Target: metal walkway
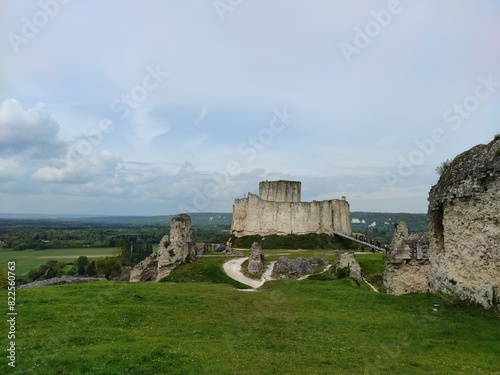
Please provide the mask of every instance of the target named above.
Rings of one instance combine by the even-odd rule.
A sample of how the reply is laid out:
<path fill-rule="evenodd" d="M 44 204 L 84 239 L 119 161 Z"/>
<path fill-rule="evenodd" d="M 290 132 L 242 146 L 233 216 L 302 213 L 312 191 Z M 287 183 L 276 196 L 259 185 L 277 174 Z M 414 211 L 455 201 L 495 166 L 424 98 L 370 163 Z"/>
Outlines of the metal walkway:
<path fill-rule="evenodd" d="M 364 246 L 366 246 L 371 249 L 372 248 L 379 252 L 384 252 L 385 254 L 385 249 L 382 248 L 375 245 L 370 244 L 370 243 L 359 240 L 355 238 L 336 231 L 333 231 L 333 234 L 339 237 L 355 242 Z"/>

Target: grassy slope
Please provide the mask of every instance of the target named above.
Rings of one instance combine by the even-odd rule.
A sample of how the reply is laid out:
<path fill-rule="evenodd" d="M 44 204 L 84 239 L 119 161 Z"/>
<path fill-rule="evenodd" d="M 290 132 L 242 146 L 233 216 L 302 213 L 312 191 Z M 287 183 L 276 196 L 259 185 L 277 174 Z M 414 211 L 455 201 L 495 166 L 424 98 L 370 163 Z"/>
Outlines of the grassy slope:
<path fill-rule="evenodd" d="M 70 262 L 76 259 L 81 255 L 85 255 L 91 258 L 95 257 L 97 255 L 114 255 L 117 249 L 115 248 L 68 248 L 64 249 L 51 249 L 35 251 L 36 250 L 29 250 L 15 251 L 8 249 L 0 249 L 0 266 L 6 270 L 7 262 L 14 261 L 16 262 L 16 276 L 20 279 L 26 279 L 29 271 L 45 263 L 52 258 L 39 258 L 42 257 L 54 257 L 51 259 L 62 261 Z M 57 258 L 60 256 L 71 256 L 74 258 Z"/>
<path fill-rule="evenodd" d="M 17 290 L 17 363 L 16 374 L 180 374 L 389 374 L 464 374 L 469 373 L 484 374 L 499 373 L 500 333 L 498 329 L 499 319 L 491 313 L 473 309 L 463 309 L 446 305 L 437 297 L 430 294 L 407 295 L 398 297 L 373 293 L 352 285 L 348 279 L 331 281 L 277 281 L 268 283 L 257 293 L 239 292 L 229 285 L 204 283 L 149 283 L 137 284 L 105 282 Z M 5 332 L 7 322 L 3 318 L 0 322 L 1 332 Z M 1 356 L 0 369 L 6 369 L 6 359 Z M 6 301 L 6 292 L 0 292 L 0 301 Z M 2 303 L 0 312 L 4 317 L 6 303 Z M 3 336 L 1 342 L 4 347 L 6 342 Z"/>
<path fill-rule="evenodd" d="M 182 265 L 169 275 L 161 280 L 163 282 L 177 282 L 175 283 L 184 282 L 207 282 L 217 284 L 228 284 L 241 289 L 248 289 L 250 287 L 232 279 L 222 270 L 222 264 L 229 260 L 226 258 L 207 258 L 202 261 Z"/>

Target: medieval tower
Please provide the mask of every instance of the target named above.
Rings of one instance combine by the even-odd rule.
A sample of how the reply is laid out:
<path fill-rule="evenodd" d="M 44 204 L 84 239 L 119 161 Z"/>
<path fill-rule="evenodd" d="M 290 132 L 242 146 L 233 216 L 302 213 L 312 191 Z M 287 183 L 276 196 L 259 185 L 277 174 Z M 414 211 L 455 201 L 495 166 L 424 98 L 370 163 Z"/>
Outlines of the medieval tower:
<path fill-rule="evenodd" d="M 233 205 L 232 234 L 236 237 L 252 235 L 259 235 L 263 236 L 270 235 L 305 234 L 314 233 L 319 234 L 324 233 L 332 235 L 334 231 L 349 235 L 351 234 L 349 205 L 345 198 L 320 201 L 306 202 L 301 202 L 301 181 L 263 181 L 259 183 L 259 195 L 249 193 L 247 198 L 236 199 Z"/>

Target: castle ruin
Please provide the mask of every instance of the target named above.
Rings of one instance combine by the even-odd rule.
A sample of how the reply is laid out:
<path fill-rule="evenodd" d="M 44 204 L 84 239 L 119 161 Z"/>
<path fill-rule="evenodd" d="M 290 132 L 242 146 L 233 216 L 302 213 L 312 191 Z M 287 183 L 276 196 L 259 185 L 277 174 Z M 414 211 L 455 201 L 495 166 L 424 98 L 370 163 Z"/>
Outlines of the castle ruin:
<path fill-rule="evenodd" d="M 496 139 L 486 145 L 478 145 L 459 155 L 445 167 L 439 181 L 430 189 L 428 211 L 429 233 L 408 236 L 408 231 L 405 223 L 399 223 L 385 261 L 384 282 L 388 293 L 397 294 L 412 292 L 438 291 L 477 303 L 487 308 L 494 307 L 500 309 L 500 138 Z"/>
<path fill-rule="evenodd" d="M 349 205 L 346 198 L 308 202 L 301 202 L 301 181 L 263 181 L 259 183 L 259 195 L 249 193 L 247 198 L 235 199 L 233 206 L 232 226 L 231 230 L 234 237 L 240 237 L 254 235 L 277 235 L 321 233 L 332 234 L 336 231 L 347 235 L 351 235 Z"/>
<path fill-rule="evenodd" d="M 430 189 L 428 216 L 430 235 L 430 253 L 431 265 L 428 280 L 430 290 L 454 294 L 460 298 L 474 301 L 486 307 L 500 306 L 500 139 L 497 137 L 487 145 L 481 144 L 457 156 L 443 172 L 437 184 Z"/>
<path fill-rule="evenodd" d="M 185 214 L 180 214 L 173 217 L 170 222 L 170 238 L 167 234 L 161 239 L 158 250 L 139 263 L 131 270 L 130 282 L 158 281 L 167 276 L 177 267 L 196 258 L 199 250 L 196 245 L 192 240 L 192 227 L 190 215 Z"/>

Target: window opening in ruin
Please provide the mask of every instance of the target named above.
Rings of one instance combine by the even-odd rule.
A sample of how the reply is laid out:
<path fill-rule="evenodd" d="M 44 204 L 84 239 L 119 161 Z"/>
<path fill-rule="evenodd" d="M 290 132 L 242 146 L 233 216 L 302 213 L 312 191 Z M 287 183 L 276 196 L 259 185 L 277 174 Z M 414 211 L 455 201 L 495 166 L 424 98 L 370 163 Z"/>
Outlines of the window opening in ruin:
<path fill-rule="evenodd" d="M 439 204 L 437 210 L 432 211 L 431 220 L 431 224 L 434 230 L 434 238 L 436 245 L 436 251 L 441 253 L 444 249 L 444 232 L 443 217 L 443 213 L 444 209 L 442 204 Z"/>

